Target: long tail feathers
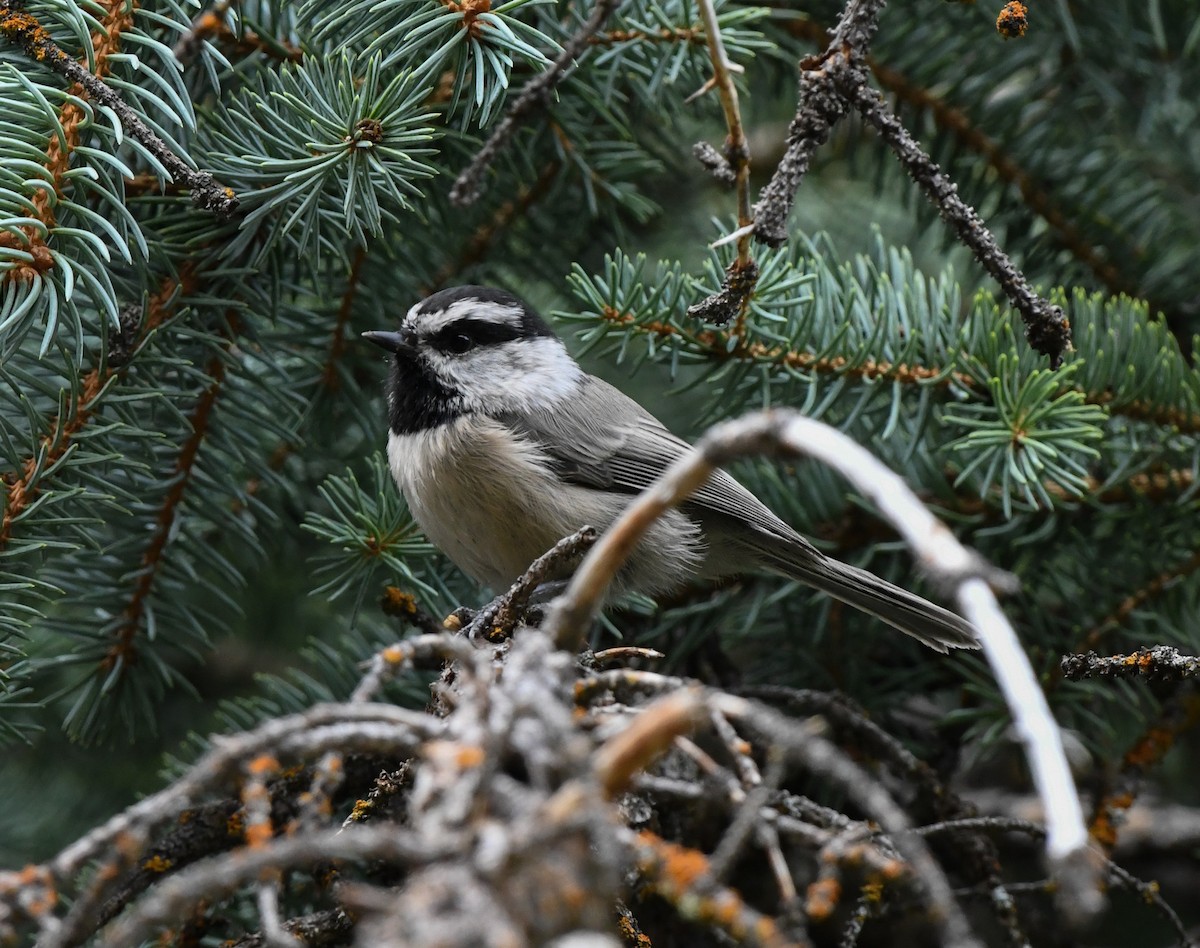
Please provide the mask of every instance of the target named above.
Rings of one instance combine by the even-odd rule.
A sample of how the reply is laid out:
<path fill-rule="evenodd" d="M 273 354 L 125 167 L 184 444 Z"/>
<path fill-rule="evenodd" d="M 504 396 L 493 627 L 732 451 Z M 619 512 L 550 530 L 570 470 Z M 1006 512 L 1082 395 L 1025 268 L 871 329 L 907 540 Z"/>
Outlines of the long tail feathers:
<path fill-rule="evenodd" d="M 979 643 L 973 627 L 962 617 L 917 595 L 892 584 L 869 572 L 827 557 L 813 558 L 811 549 L 796 549 L 782 541 L 755 550 L 765 567 L 814 586 L 835 598 L 872 615 L 938 651 L 945 652 L 950 648 L 978 649 Z"/>

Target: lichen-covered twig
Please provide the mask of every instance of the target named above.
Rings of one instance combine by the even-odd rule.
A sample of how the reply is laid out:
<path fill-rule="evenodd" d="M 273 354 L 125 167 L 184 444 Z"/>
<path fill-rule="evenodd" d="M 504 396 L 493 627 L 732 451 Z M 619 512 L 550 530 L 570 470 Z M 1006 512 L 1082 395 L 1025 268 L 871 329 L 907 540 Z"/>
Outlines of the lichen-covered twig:
<path fill-rule="evenodd" d="M 1061 308 L 1035 293 L 1024 276 L 1001 248 L 977 212 L 958 195 L 957 188 L 939 166 L 920 146 L 886 104 L 879 92 L 863 83 L 843 83 L 841 89 L 865 120 L 876 129 L 891 148 L 909 175 L 926 194 L 963 244 L 971 250 L 981 265 L 997 282 L 1024 322 L 1027 339 L 1035 350 L 1049 356 L 1052 367 L 1056 367 L 1070 347 L 1070 325 Z"/>
<path fill-rule="evenodd" d="M 565 647 L 578 648 L 611 580 L 652 523 L 699 488 L 716 467 L 737 458 L 759 454 L 815 457 L 840 472 L 897 529 L 930 579 L 954 593 L 963 612 L 979 632 L 980 642 L 1022 738 L 1038 791 L 1045 803 L 1048 823 L 1047 856 L 1059 875 L 1065 909 L 1084 916 L 1098 912 L 1103 903 L 1096 881 L 1098 869 L 1089 850 L 1082 809 L 1062 746 L 1061 737 L 1036 678 L 1010 624 L 1000 610 L 991 587 L 1012 589 L 1013 579 L 961 545 L 950 530 L 929 512 L 903 480 L 850 438 L 831 427 L 789 410 L 754 414 L 713 427 L 696 445 L 696 451 L 676 463 L 632 503 L 625 513 L 594 546 L 563 595 L 552 604 L 546 628 Z"/>
<path fill-rule="evenodd" d="M 1106 678 L 1110 679 L 1139 678 L 1150 681 L 1175 682 L 1200 677 L 1200 657 L 1185 655 L 1173 647 L 1161 645 L 1147 648 L 1143 647 L 1133 653 L 1102 657 L 1093 652 L 1065 655 L 1060 662 L 1065 677 L 1071 680 L 1081 680 L 1089 678 Z"/>
<path fill-rule="evenodd" d="M 27 11 L 22 0 L 0 0 L 0 32 L 11 42 L 21 47 L 28 56 L 83 88 L 95 102 L 112 110 L 119 119 L 127 133 L 148 149 L 162 164 L 175 181 L 190 190 L 193 203 L 198 207 L 212 212 L 222 219 L 232 216 L 239 203 L 233 191 L 216 183 L 211 173 L 198 171 L 190 167 L 153 132 L 113 89 L 62 50 L 34 16 Z"/>
<path fill-rule="evenodd" d="M 504 594 L 478 612 L 467 627 L 468 637 L 482 636 L 490 641 L 500 640 L 509 636 L 524 614 L 536 589 L 553 576 L 564 572 L 579 559 L 596 540 L 597 534 L 594 528 L 586 526 L 557 542 L 550 550 L 538 557 Z"/>

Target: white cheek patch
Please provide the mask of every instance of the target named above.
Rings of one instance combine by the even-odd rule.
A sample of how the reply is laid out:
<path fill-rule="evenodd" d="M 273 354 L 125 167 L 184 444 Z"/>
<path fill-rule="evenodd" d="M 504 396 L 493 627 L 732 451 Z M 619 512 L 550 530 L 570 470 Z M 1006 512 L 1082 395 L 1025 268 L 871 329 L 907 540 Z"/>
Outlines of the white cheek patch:
<path fill-rule="evenodd" d="M 545 407 L 571 395 L 583 381 L 584 373 L 559 340 L 553 337 L 528 337 L 497 345 L 483 346 L 463 356 L 442 356 L 434 368 L 461 394 L 465 410 L 493 414 L 515 411 L 520 412 Z"/>

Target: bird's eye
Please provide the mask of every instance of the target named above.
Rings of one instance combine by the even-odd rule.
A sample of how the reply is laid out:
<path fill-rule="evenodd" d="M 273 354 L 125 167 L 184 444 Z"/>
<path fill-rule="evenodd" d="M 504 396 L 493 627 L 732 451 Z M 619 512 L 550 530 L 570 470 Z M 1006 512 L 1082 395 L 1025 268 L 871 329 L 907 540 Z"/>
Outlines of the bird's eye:
<path fill-rule="evenodd" d="M 469 335 L 462 333 L 457 333 L 449 337 L 445 342 L 444 347 L 446 351 L 456 354 L 463 354 L 475 347 L 475 340 Z"/>

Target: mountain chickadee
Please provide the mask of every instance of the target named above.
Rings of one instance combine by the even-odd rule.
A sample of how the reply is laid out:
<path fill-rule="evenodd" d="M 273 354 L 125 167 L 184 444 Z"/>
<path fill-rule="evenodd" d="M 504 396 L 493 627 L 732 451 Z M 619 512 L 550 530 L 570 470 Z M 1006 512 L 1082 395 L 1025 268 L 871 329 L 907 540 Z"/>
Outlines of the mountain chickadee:
<path fill-rule="evenodd" d="M 467 575 L 497 590 L 507 588 L 541 553 L 586 524 L 603 531 L 672 463 L 693 449 L 637 403 L 607 383 L 583 371 L 540 315 L 512 294 L 487 287 L 463 286 L 437 292 L 408 311 L 398 331 L 365 332 L 364 337 L 393 353 L 386 389 L 390 428 L 387 452 L 392 473 L 422 531 Z M 951 612 L 860 569 L 829 558 L 772 513 L 730 475 L 719 470 L 683 506 L 666 514 L 652 526 L 616 578 L 614 592 L 633 589 L 653 596 L 673 591 L 692 578 L 719 577 L 763 568 L 802 581 L 880 619 L 936 649 L 977 647 L 971 625 Z"/>

